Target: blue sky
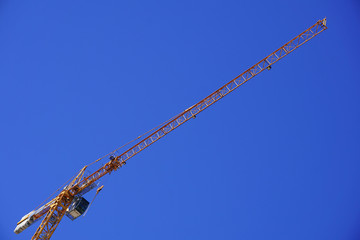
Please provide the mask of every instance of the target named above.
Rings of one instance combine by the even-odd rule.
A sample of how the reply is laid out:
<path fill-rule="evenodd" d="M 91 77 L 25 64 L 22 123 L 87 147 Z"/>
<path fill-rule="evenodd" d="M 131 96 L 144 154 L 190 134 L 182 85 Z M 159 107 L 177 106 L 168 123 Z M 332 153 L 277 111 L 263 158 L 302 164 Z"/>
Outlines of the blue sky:
<path fill-rule="evenodd" d="M 127 165 L 102 181 L 105 186 L 85 217 L 72 222 L 65 216 L 51 239 L 260 239 L 358 239 L 360 235 L 360 182 L 359 74 L 360 2 L 356 1 L 104 1 L 4 1 L 0 2 L 0 97 L 1 115 L 0 156 L 2 166 L 1 193 L 0 239 L 30 239 L 38 226 L 32 226 L 19 235 L 13 233 L 17 221 L 37 206 L 84 166 L 191 106 L 322 18 L 327 16 L 329 29 L 274 65 L 271 71 L 266 71 L 129 161 Z M 90 192 L 86 198 L 91 200 L 93 196 Z"/>

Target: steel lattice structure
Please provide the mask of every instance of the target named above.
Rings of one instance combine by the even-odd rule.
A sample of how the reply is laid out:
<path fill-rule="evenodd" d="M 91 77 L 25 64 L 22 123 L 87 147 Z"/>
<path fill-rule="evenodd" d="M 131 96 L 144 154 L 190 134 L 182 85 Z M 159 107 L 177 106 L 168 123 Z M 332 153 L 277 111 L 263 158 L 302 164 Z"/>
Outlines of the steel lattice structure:
<path fill-rule="evenodd" d="M 154 130 L 143 139 L 139 141 L 125 151 L 120 154 L 117 150 L 105 156 L 110 156 L 110 160 L 97 170 L 88 176 L 84 174 L 87 167 L 86 165 L 73 180 L 53 199 L 38 209 L 31 212 L 23 217 L 17 225 L 21 227 L 19 233 L 34 222 L 46 215 L 31 240 L 46 239 L 50 239 L 55 230 L 71 204 L 77 197 L 81 196 L 95 187 L 95 184 L 99 179 L 123 166 L 128 160 L 166 135 L 186 122 L 193 118 L 198 114 L 236 89 L 266 69 L 270 69 L 272 65 L 326 29 L 326 18 L 320 20 L 300 34 L 291 40 L 233 79 L 199 102 L 176 116 Z"/>

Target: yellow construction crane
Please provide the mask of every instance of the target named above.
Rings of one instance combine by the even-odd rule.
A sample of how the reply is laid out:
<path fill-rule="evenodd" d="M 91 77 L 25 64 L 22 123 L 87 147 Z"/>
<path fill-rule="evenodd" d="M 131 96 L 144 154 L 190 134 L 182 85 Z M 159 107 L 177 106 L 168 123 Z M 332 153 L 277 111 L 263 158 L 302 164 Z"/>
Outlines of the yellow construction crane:
<path fill-rule="evenodd" d="M 46 239 L 50 239 L 65 213 L 72 221 L 85 213 L 89 206 L 89 202 L 82 196 L 99 185 L 99 180 L 104 176 L 111 173 L 126 164 L 128 160 L 158 140 L 189 120 L 194 118 L 201 112 L 222 98 L 266 69 L 270 70 L 272 65 L 326 29 L 326 18 L 318 21 L 313 25 L 297 36 L 232 80 L 221 87 L 202 100 L 171 119 L 134 140 L 130 142 L 132 144 L 126 150 L 122 152 L 118 149 L 95 161 L 94 163 L 109 158 L 109 160 L 98 169 L 89 175 L 85 174 L 85 170 L 91 165 L 84 166 L 77 175 L 73 178 L 60 191 L 57 196 L 45 204 L 27 214 L 18 222 L 14 232 L 20 233 L 35 222 L 38 221 L 44 217 L 40 225 L 33 236 L 31 240 Z M 102 188 L 102 186 L 97 189 L 96 195 Z"/>

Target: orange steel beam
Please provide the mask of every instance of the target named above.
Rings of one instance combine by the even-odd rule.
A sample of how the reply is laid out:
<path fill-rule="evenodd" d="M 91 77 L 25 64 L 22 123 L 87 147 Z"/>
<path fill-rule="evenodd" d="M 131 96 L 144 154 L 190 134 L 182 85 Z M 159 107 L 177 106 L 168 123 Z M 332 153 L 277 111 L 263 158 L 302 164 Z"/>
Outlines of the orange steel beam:
<path fill-rule="evenodd" d="M 65 190 L 63 190 L 55 199 L 55 201 L 51 206 L 44 219 L 31 239 L 34 240 L 40 239 L 42 240 L 46 240 L 50 239 L 50 238 L 56 229 L 62 218 L 65 214 L 67 209 L 70 205 L 74 197 L 73 195 L 69 194 L 69 192 Z"/>
<path fill-rule="evenodd" d="M 191 107 L 187 109 L 175 117 L 170 121 L 161 126 L 147 137 L 120 154 L 113 152 L 115 156 L 108 162 L 92 174 L 86 177 L 83 174 L 86 167 L 84 167 L 74 179 L 56 198 L 51 201 L 51 205 L 41 211 L 43 214 L 47 213 L 32 239 L 32 240 L 43 239 L 50 239 L 50 238 L 75 196 L 79 194 L 85 189 L 105 175 L 110 173 L 122 166 L 131 158 L 161 138 L 189 120 L 193 118 L 198 114 L 216 102 L 266 69 L 270 69 L 272 65 L 305 43 L 323 31 L 327 29 L 326 24 L 326 18 L 320 20 L 300 34 L 263 59 L 205 98 Z"/>
<path fill-rule="evenodd" d="M 187 109 L 172 120 L 160 127 L 146 138 L 141 141 L 121 154 L 117 156 L 102 167 L 79 183 L 79 188 L 83 189 L 87 187 L 86 181 L 92 183 L 99 179 L 106 174 L 121 167 L 128 160 L 167 134 L 194 117 L 198 114 L 237 88 L 266 69 L 270 69 L 273 64 L 293 51 L 323 31 L 327 29 L 326 24 L 326 18 L 318 21 L 312 26 L 275 51 L 223 86 L 193 106 Z"/>

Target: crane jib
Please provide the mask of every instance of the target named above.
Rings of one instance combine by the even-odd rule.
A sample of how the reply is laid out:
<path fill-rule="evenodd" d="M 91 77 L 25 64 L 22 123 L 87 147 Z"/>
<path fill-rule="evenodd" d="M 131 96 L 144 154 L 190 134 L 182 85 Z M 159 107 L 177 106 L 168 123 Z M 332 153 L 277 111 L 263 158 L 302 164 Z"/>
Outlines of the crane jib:
<path fill-rule="evenodd" d="M 77 210 L 74 204 L 75 200 L 83 201 L 84 206 L 89 204 L 81 199 L 82 194 L 92 189 L 96 186 L 95 182 L 105 175 L 110 173 L 122 166 L 131 158 L 161 138 L 189 120 L 195 118 L 198 114 L 266 69 L 270 70 L 272 65 L 326 29 L 326 18 L 320 20 L 300 34 L 260 61 L 241 74 L 236 77 L 199 102 L 179 114 L 166 123 L 157 128 L 145 138 L 121 154 L 114 154 L 109 161 L 96 171 L 88 176 L 84 176 L 85 166 L 73 180 L 52 200 L 38 209 L 31 212 L 23 217 L 18 223 L 15 232 L 19 233 L 38 220 L 45 215 L 43 220 L 32 238 L 33 240 L 38 239 L 50 239 L 56 228 L 70 206 L 74 206 L 75 211 L 72 216 L 75 218 L 80 214 Z"/>
<path fill-rule="evenodd" d="M 105 174 L 114 170 L 121 166 L 128 160 L 170 132 L 184 123 L 193 118 L 198 114 L 228 94 L 240 86 L 266 69 L 270 69 L 272 65 L 311 39 L 323 31 L 327 29 L 326 24 L 326 17 L 322 20 L 319 20 L 312 26 L 275 51 L 223 86 L 196 104 L 186 110 L 173 119 L 173 120 L 162 126 L 156 131 L 135 145 L 106 164 L 87 178 L 82 181 L 84 182 L 89 181 L 95 181 L 100 178 Z M 110 168 L 109 166 L 114 166 Z"/>

